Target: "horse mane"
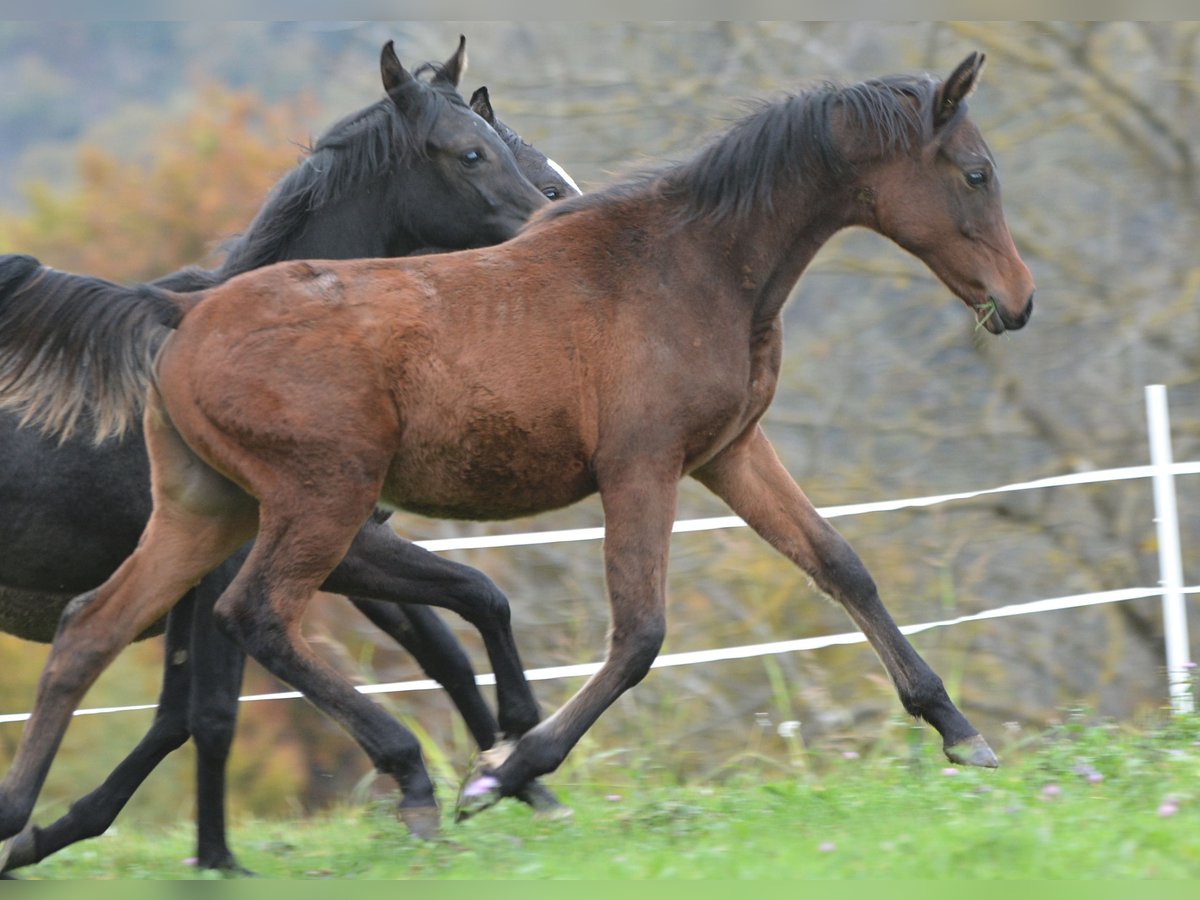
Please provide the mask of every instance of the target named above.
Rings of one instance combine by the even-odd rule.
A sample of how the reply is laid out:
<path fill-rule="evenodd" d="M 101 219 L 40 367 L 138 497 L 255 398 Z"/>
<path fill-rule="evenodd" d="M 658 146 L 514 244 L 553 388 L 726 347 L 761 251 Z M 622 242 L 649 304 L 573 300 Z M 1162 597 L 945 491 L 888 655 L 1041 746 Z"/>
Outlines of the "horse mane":
<path fill-rule="evenodd" d="M 225 242 L 221 249 L 227 254 L 220 266 L 212 270 L 191 266 L 156 281 L 156 285 L 183 292 L 211 287 L 239 274 L 283 259 L 289 243 L 312 211 L 338 201 L 354 186 L 405 167 L 411 160 L 424 158 L 432 127 L 447 104 L 466 106 L 440 64 L 425 63 L 395 93 L 344 117 L 328 128 L 306 152 L 300 163 L 278 181 L 245 232 Z M 404 104 L 418 113 L 408 118 L 401 115 L 396 103 Z"/>
<path fill-rule="evenodd" d="M 651 193 L 680 201 L 682 218 L 734 224 L 764 204 L 768 209 L 776 184 L 801 178 L 817 185 L 831 183 L 854 167 L 838 134 L 844 124 L 850 132 L 876 135 L 877 145 L 867 150 L 872 159 L 910 150 L 916 137 L 923 144 L 932 130 L 932 107 L 939 82 L 928 76 L 896 75 L 846 86 L 829 82 L 773 101 L 763 101 L 687 161 L 638 172 L 604 189 L 556 203 L 537 214 L 534 221 L 544 221 Z"/>

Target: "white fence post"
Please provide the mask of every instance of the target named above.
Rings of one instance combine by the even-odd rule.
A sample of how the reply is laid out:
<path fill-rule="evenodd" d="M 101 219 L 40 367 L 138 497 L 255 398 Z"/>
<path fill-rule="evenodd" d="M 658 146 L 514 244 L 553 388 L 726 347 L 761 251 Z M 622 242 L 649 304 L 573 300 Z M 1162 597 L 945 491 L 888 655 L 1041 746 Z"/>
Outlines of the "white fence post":
<path fill-rule="evenodd" d="M 1154 498 L 1162 599 L 1168 688 L 1172 711 L 1177 714 L 1191 713 L 1195 707 L 1192 695 L 1187 617 L 1184 594 L 1173 463 L 1166 387 L 1160 384 L 1145 386 Z"/>

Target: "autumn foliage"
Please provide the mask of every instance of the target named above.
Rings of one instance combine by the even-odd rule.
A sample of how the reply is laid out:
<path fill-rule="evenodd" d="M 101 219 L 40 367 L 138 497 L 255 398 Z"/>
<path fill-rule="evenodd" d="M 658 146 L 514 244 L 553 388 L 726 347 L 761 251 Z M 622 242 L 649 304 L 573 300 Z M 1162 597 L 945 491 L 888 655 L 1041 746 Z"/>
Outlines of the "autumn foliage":
<path fill-rule="evenodd" d="M 121 156 L 87 142 L 77 150 L 78 182 L 64 188 L 42 182 L 24 188 L 25 212 L 0 216 L 0 251 L 29 253 L 58 268 L 125 282 L 152 280 L 188 264 L 215 264 L 221 243 L 246 227 L 271 187 L 302 155 L 304 101 L 266 107 L 257 96 L 211 84 L 197 91 L 195 106 L 182 117 L 164 121 L 133 157 Z"/>
<path fill-rule="evenodd" d="M 302 157 L 308 133 L 308 100 L 267 106 L 255 95 L 210 84 L 197 91 L 195 103 L 180 117 L 164 118 L 160 128 L 143 137 L 138 154 L 118 155 L 91 143 L 81 144 L 76 154 L 76 180 L 67 186 L 36 182 L 22 188 L 25 209 L 0 211 L 0 252 L 26 252 L 57 268 L 128 283 L 152 280 L 189 264 L 215 265 L 221 242 L 246 228 L 274 183 Z M 303 735 L 292 728 L 287 704 L 260 704 L 240 730 L 240 745 L 249 748 L 231 764 L 232 809 L 275 810 L 281 798 L 303 792 L 310 777 Z M 74 747 L 92 745 L 103 749 L 57 765 L 59 779 L 47 794 L 45 819 L 62 810 L 65 802 L 95 784 L 131 749 L 149 724 L 150 712 L 79 719 L 69 740 Z M 85 705 L 117 705 L 154 700 L 161 674 L 162 641 L 150 641 L 127 650 L 89 695 Z M 179 788 L 191 782 L 191 748 L 170 758 L 133 801 L 138 814 L 185 820 L 191 816 L 192 794 Z M 0 634 L 0 654 L 7 674 L 0 686 L 0 711 L 26 710 L 47 648 Z M 10 758 L 21 728 L 10 724 L 0 731 L 0 759 Z M 252 666 L 246 685 L 251 690 L 278 690 L 278 684 Z"/>

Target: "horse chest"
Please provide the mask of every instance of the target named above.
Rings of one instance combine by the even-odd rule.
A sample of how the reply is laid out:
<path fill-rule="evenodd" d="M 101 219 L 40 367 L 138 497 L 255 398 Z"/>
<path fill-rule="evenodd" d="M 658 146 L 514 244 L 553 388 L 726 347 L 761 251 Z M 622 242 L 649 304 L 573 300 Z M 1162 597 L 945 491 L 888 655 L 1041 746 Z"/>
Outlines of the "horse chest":
<path fill-rule="evenodd" d="M 689 402 L 676 405 L 680 411 L 685 473 L 691 472 L 716 456 L 757 424 L 770 405 L 778 382 L 779 345 L 777 333 L 773 332 L 766 340 L 752 344 L 748 353 L 734 364 L 711 367 L 708 379 L 696 378 L 694 391 Z"/>

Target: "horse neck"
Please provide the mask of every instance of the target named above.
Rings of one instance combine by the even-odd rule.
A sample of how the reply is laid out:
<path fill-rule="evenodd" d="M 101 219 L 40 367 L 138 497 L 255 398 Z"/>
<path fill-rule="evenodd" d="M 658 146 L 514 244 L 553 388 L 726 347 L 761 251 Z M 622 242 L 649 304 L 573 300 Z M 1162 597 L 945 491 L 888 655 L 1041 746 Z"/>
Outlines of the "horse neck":
<path fill-rule="evenodd" d="M 220 280 L 280 261 L 302 259 L 348 259 L 406 255 L 421 248 L 422 242 L 407 226 L 399 213 L 400 203 L 397 197 L 402 190 L 390 175 L 354 184 L 345 195 L 315 208 L 309 208 L 305 197 L 298 197 L 288 203 L 268 201 L 246 232 L 232 244 L 218 272 Z"/>
<path fill-rule="evenodd" d="M 713 228 L 702 220 L 690 227 L 709 230 L 711 244 L 704 256 L 707 265 L 716 269 L 704 277 L 716 280 L 722 277 L 735 280 L 736 290 L 754 308 L 752 317 L 756 329 L 769 326 L 776 319 L 804 271 L 821 248 L 838 231 L 857 223 L 857 213 L 853 200 L 853 190 L 847 186 L 835 186 L 831 189 L 800 188 L 781 185 L 770 199 L 748 214 L 735 215 L 720 228 Z"/>

